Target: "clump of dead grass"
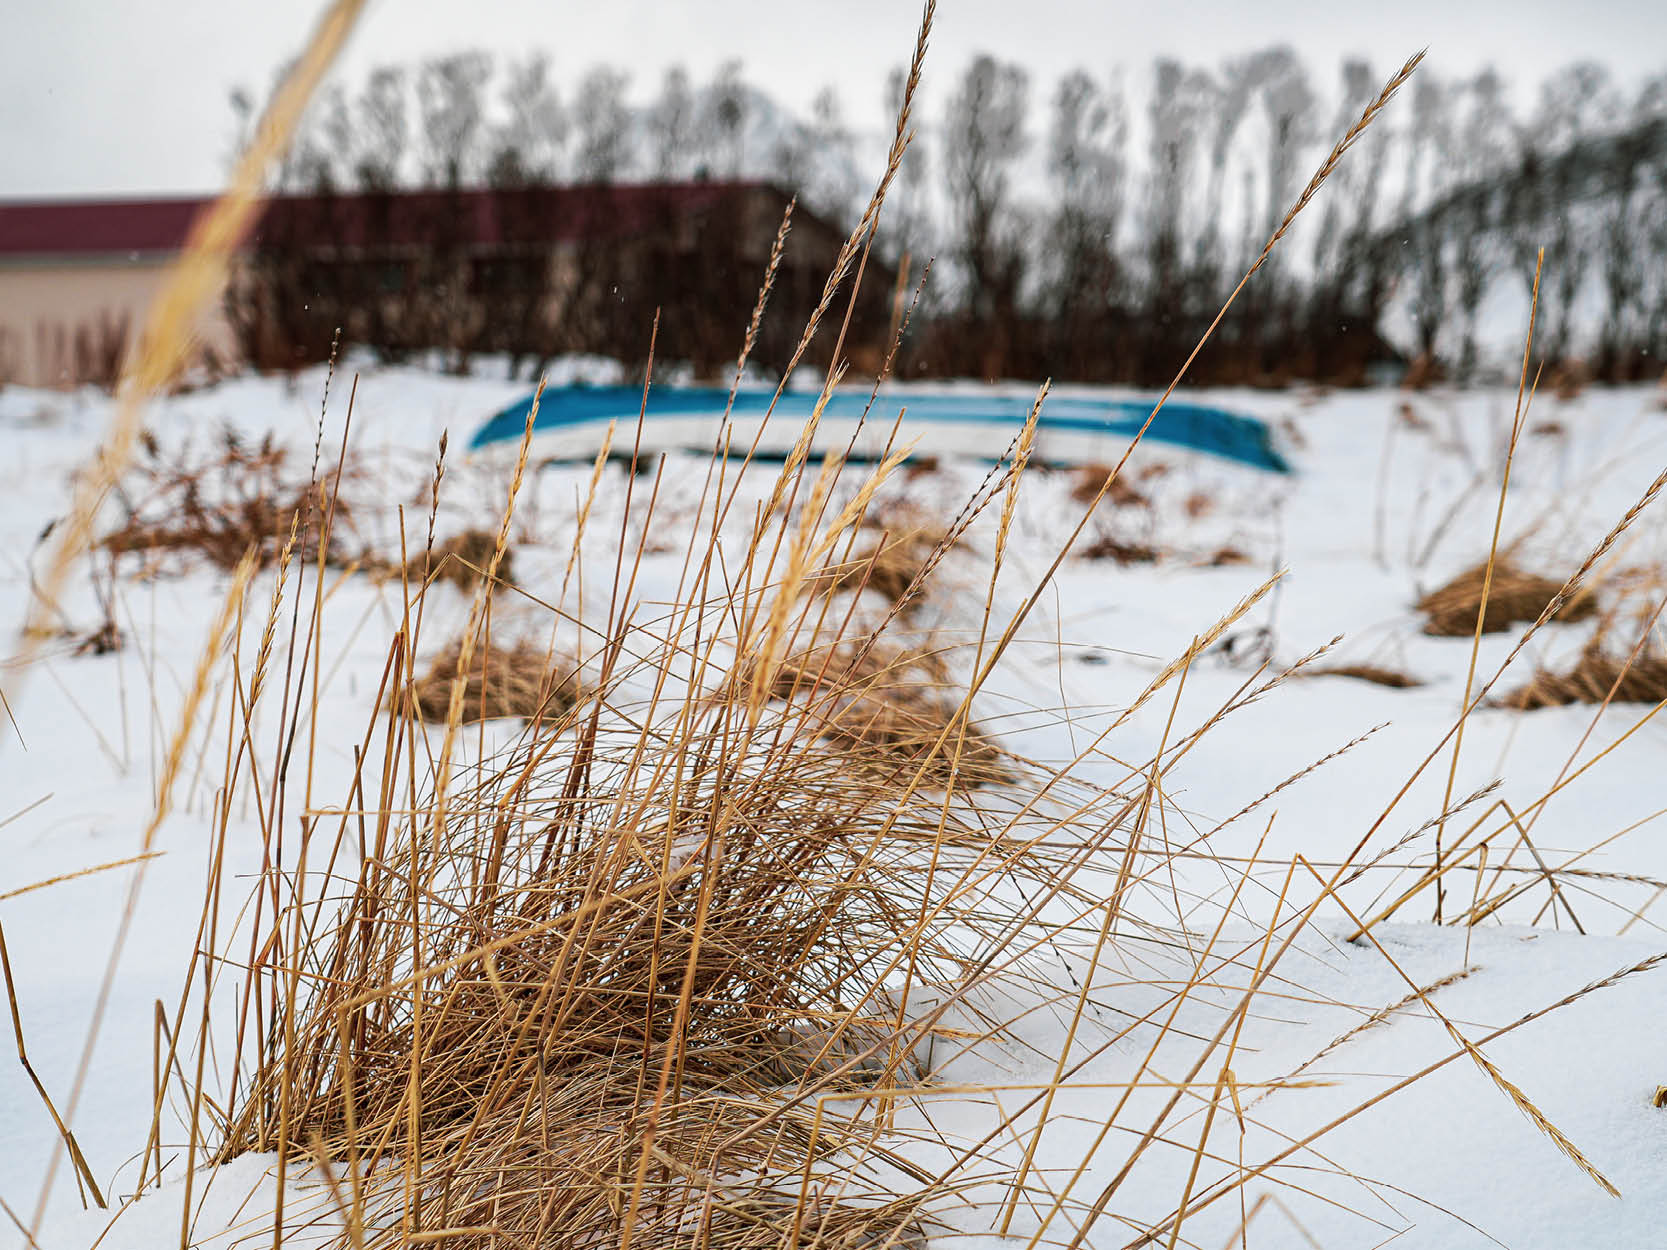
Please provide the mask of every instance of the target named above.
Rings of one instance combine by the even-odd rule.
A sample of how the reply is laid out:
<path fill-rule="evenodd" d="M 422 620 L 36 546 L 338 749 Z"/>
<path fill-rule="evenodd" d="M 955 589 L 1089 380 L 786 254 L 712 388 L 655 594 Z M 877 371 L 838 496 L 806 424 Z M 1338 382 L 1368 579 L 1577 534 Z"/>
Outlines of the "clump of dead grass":
<path fill-rule="evenodd" d="M 1079 465 L 1073 472 L 1069 499 L 1081 506 L 1087 506 L 1099 500 L 1118 508 L 1133 507 L 1150 508 L 1150 498 L 1126 482 L 1122 475 L 1116 475 L 1113 466 L 1097 463 Z M 1103 485 L 1106 489 L 1102 500 L 1100 493 Z"/>
<path fill-rule="evenodd" d="M 1157 562 L 1160 557 L 1158 549 L 1150 544 L 1126 541 L 1107 535 L 1103 535 L 1079 551 L 1081 559 L 1096 561 L 1110 561 L 1121 565 L 1148 564 Z"/>
<path fill-rule="evenodd" d="M 1606 702 L 1654 704 L 1667 700 L 1667 653 L 1652 638 L 1633 656 L 1615 654 L 1601 630 L 1582 649 L 1578 659 L 1562 673 L 1539 667 L 1529 681 L 1499 698 L 1498 705 L 1523 710 L 1580 703 L 1595 704 Z"/>
<path fill-rule="evenodd" d="M 505 649 L 489 643 L 475 646 L 465 674 L 460 723 L 502 718 L 556 720 L 579 702 L 584 691 L 574 666 L 551 654 L 547 649 L 523 640 Z M 458 679 L 464 641 L 458 637 L 433 658 L 424 674 L 411 683 L 411 703 L 421 720 L 443 723 L 448 719 L 454 682 Z"/>
<path fill-rule="evenodd" d="M 877 768 L 894 778 L 919 772 L 922 785 L 932 789 L 966 789 L 1010 783 L 1016 776 L 1009 757 L 986 730 L 958 715 L 962 696 L 953 682 L 942 650 L 934 645 L 902 646 L 890 641 L 867 638 L 818 643 L 786 657 L 774 676 L 770 692 L 775 698 L 800 704 L 818 736 L 861 768 Z M 741 670 L 750 682 L 750 665 Z"/>
<path fill-rule="evenodd" d="M 1312 677 L 1328 676 L 1350 678 L 1385 687 L 1402 689 L 1419 687 L 1425 684 L 1421 679 L 1403 671 L 1385 666 L 1370 664 L 1339 664 L 1333 665 L 1310 666 L 1298 671 L 1301 675 Z"/>
<path fill-rule="evenodd" d="M 403 579 L 415 585 L 433 581 L 446 581 L 465 594 L 472 594 L 491 564 L 497 545 L 497 534 L 485 529 L 472 528 L 443 541 L 430 550 L 412 557 L 400 572 Z M 506 548 L 498 562 L 494 586 L 514 585 L 513 549 Z"/>
<path fill-rule="evenodd" d="M 315 561 L 320 526 L 316 514 L 323 500 L 331 500 L 331 532 L 336 541 L 351 529 L 353 510 L 338 478 L 352 478 L 352 469 L 335 467 L 304 477 L 291 471 L 287 450 L 275 443 L 270 433 L 252 446 L 231 429 L 224 429 L 215 448 L 202 455 L 188 445 L 169 453 L 148 433 L 141 438 L 141 456 L 115 492 L 125 517 L 99 544 L 112 555 L 141 554 L 154 567 L 166 557 L 205 559 L 216 567 L 230 572 L 252 550 L 259 566 L 273 565 L 293 536 L 295 557 Z M 334 540 L 329 556 L 332 563 L 348 562 Z"/>
<path fill-rule="evenodd" d="M 1525 572 L 1504 556 L 1495 561 L 1481 625 L 1484 633 L 1502 632 L 1517 622 L 1533 622 L 1563 588 L 1563 581 Z M 1475 630 L 1488 570 L 1485 562 L 1466 570 L 1440 587 L 1419 598 L 1415 608 L 1428 616 L 1422 632 L 1430 636 L 1453 637 L 1470 636 Z M 1552 617 L 1559 622 L 1576 622 L 1594 616 L 1598 604 L 1590 590 L 1577 590 Z"/>
<path fill-rule="evenodd" d="M 944 901 L 970 879 L 950 866 L 992 857 L 1017 878 L 1046 876 L 1024 848 L 846 753 L 808 750 L 802 714 L 781 703 L 749 732 L 744 698 L 692 703 L 670 728 L 643 739 L 580 726 L 578 744 L 552 757 L 551 739 L 531 740 L 483 768 L 477 783 L 448 800 L 446 821 L 431 820 L 428 805 L 388 833 L 343 886 L 344 904 L 295 955 L 306 963 L 287 1031 L 273 1032 L 226 1128 L 220 1158 L 279 1148 L 360 1162 L 356 1190 L 367 1246 L 393 1247 L 419 1229 L 446 1229 L 459 1247 L 673 1245 L 870 1247 L 923 1244 L 927 1202 L 955 1189 L 926 1179 L 861 1121 L 869 1104 L 824 1101 L 917 1082 L 919 1045 L 934 1025 L 901 1017 L 886 988 L 902 951 L 921 983 L 958 985 L 984 925 L 998 933 L 1006 922 Z M 928 853 L 943 869 L 937 883 L 920 869 Z"/>
<path fill-rule="evenodd" d="M 1591 380 L 1591 371 L 1586 361 L 1579 357 L 1570 357 L 1559 362 L 1553 369 L 1546 383 L 1560 403 L 1567 403 L 1579 398 Z"/>
<path fill-rule="evenodd" d="M 875 592 L 894 604 L 903 603 L 912 588 L 923 582 L 949 544 L 949 539 L 942 527 L 906 526 L 880 532 L 848 559 L 830 566 L 808 582 L 812 590 L 824 592 L 866 590 Z"/>

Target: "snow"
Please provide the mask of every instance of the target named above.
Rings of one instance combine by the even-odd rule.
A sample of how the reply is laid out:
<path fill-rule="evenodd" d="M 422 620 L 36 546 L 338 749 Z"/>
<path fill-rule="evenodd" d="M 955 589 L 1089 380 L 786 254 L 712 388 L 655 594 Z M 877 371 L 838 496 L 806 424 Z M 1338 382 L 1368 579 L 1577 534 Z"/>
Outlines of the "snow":
<path fill-rule="evenodd" d="M 1564 878 L 1580 935 L 1539 885 L 1475 930 L 1433 925 L 1427 894 L 1361 942 L 1330 900 L 1301 926 L 1315 884 L 1300 868 L 1276 918 L 1290 945 L 1251 1008 L 1230 1064 L 1247 1108 L 1243 1133 L 1229 1102 L 1216 1112 L 1195 1196 L 1457 1049 L 1446 1028 L 1416 1001 L 1309 1060 L 1412 988 L 1463 973 L 1428 999 L 1472 1041 L 1666 949 L 1652 904 L 1667 873 L 1659 772 L 1667 731 L 1646 706 L 1478 712 L 1469 719 L 1451 787 L 1444 741 L 1464 702 L 1471 641 L 1423 636 L 1413 600 L 1487 554 L 1514 393 L 1208 392 L 1195 397 L 1269 419 L 1298 469 L 1288 480 L 1165 450 L 1140 460 L 1149 508 L 1103 508 L 1086 531 L 1163 548 L 1155 565 L 1066 559 L 974 710 L 1012 749 L 1106 787 L 1235 698 L 1264 654 L 1284 666 L 1342 636 L 1325 662 L 1385 663 L 1424 680 L 1408 690 L 1328 676 L 1289 678 L 1205 733 L 1167 777 L 1165 839 L 1199 843 L 1135 903 L 1144 919 L 1187 927 L 1122 931 L 1101 959 L 1072 1059 L 1084 1086 L 1136 1079 L 1157 1032 L 1150 1023 L 1106 1041 L 1204 960 L 1221 965 L 1210 989 L 1186 1001 L 1145 1074 L 1178 1080 L 1239 1003 L 1295 855 L 1327 869 L 1365 838 L 1368 859 L 1422 828 L 1443 801 L 1496 787 L 1448 826 L 1451 839 L 1498 797 L 1523 816 L 1546 863 L 1648 879 Z M 1667 1071 L 1659 1038 L 1667 973 L 1652 968 L 1491 1041 L 1484 1052 L 1625 1195 L 1610 1199 L 1463 1055 L 1337 1128 L 1183 1225 L 1181 1244 L 1223 1245 L 1257 1201 L 1248 1245 L 1471 1247 L 1650 1246 L 1667 1226 L 1667 1112 L 1650 1104 Z M 108 656 L 75 656 L 72 639 L 51 639 L 26 681 L 4 674 L 17 729 L 0 746 L 0 910 L 30 1062 L 67 1113 L 84 1037 L 136 869 L 123 866 L 32 890 L 32 884 L 138 854 L 174 729 L 228 577 L 201 566 L 181 575 L 117 578 L 114 596 L 128 647 Z M 160 827 L 73 1126 L 100 1186 L 130 1194 L 150 1121 L 156 1003 L 172 1014 L 198 932 L 223 739 L 199 733 L 188 742 L 169 817 Z M 350 442 L 364 475 L 354 535 L 376 549 L 420 548 L 428 521 L 427 480 L 442 430 L 452 444 L 436 531 L 495 525 L 508 483 L 507 454 L 461 455 L 477 423 L 525 390 L 500 369 L 466 379 L 363 363 Z M 1536 402 L 1514 464 L 1501 533 L 1521 564 L 1560 577 L 1572 571 L 1667 464 L 1667 418 L 1653 393 L 1635 387 Z M 9 454 L 0 466 L 0 614 L 22 621 L 43 535 L 111 415 L 107 397 L 0 389 Z M 329 596 L 312 793 L 343 794 L 399 615 L 396 590 L 349 576 Z M 324 377 L 315 370 L 293 380 L 241 377 L 157 403 L 147 423 L 168 448 L 272 433 L 304 468 L 313 455 Z M 57 1135 L 22 1067 L 0 1062 L 0 1196 L 45 1250 L 91 1247 L 110 1216 L 82 1210 L 64 1161 L 38 1221 L 35 1206 Z M 997 985 L 979 991 L 1035 1008 L 1012 1043 L 934 1058 L 945 1084 L 1027 1086 L 1050 1081 L 1093 941 L 1051 953 L 1054 994 Z M 1122 1186 L 1088 1244 L 1119 1247 L 1179 1204 L 1210 1100 L 1191 1094 Z M 1078 516 L 1065 472 L 1034 470 L 1023 487 L 992 617 L 1002 622 L 1040 580 Z M 532 476 L 514 528 L 518 580 L 534 594 L 555 596 L 589 469 L 557 468 Z M 669 464 L 636 595 L 646 616 L 675 595 L 688 533 L 676 523 L 699 493 L 705 464 L 692 456 Z M 270 1234 L 270 1161 L 246 1156 L 218 1175 L 196 1220 L 198 1245 Z M 972 643 L 978 635 L 998 505 L 940 569 L 934 624 Z M 1038 1174 L 1057 1189 L 1084 1158 L 1121 1093 L 1104 1087 L 1063 1094 L 1037 1151 Z M 619 468 L 606 469 L 579 571 L 587 619 L 606 618 L 617 534 L 636 540 Z M 125 1213 L 104 1245 L 149 1246 L 178 1240 L 185 1160 L 170 1146 L 166 1184 Z M 1169 1091 L 1138 1090 L 1071 1193 L 1088 1202 L 1104 1188 Z M 1200 633 L 1281 568 L 1277 587 L 1186 673 L 1126 720 L 1122 711 Z M 951 1140 L 976 1140 L 1029 1092 L 925 1098 L 916 1109 Z M 1611 596 L 1624 570 L 1661 568 L 1667 532 L 1649 509 L 1598 569 Z M 952 514 L 986 469 L 953 463 L 907 484 L 908 505 L 926 515 Z M 1576 655 L 1596 625 L 1549 625 L 1515 662 L 1498 689 Z M 1006 1188 L 994 1181 L 942 1216 L 975 1246 L 1023 1245 L 990 1232 Z M 227 881 L 258 870 L 257 812 L 232 812 Z M 1351 884 L 1344 900 L 1373 912 L 1409 879 L 1387 864 Z M 99 623 L 92 580 L 79 571 L 64 609 L 75 631 Z M 442 587 L 426 636 L 447 637 L 467 616 L 463 596 Z M 1206 957 L 1241 857 L 1264 861 Z M 1475 680 L 1493 677 L 1521 628 L 1481 640 Z M 1224 828 L 1219 823 L 1355 738 L 1371 736 Z M 349 381 L 335 377 L 322 455 L 334 458 Z M 1426 828 L 1389 859 L 1428 862 L 1433 833 Z M 204 719 L 225 727 L 224 682 L 215 682 Z M 1475 874 L 1454 876 L 1448 911 L 1467 905 Z M 1010 1232 L 1028 1239 L 1039 1214 L 1021 1202 Z M 273 585 L 258 577 L 249 615 L 264 615 Z M 525 608 L 509 627 L 547 630 L 547 617 Z M 1033 1120 L 997 1156 L 1016 1166 Z M 1541 805 L 1570 762 L 1590 768 Z M 297 1201 L 321 1210 L 317 1181 L 302 1178 Z M 11 1220 L 0 1217 L 0 1245 L 27 1244 Z M 1302 1088 L 1256 1089 L 1301 1069 Z M 607 376 L 598 362 L 576 362 L 572 376 Z M 247 656 L 263 621 L 249 619 L 242 634 Z M 1248 562 L 1210 565 L 1229 546 Z M 1515 833 L 1494 838 L 1496 864 Z"/>

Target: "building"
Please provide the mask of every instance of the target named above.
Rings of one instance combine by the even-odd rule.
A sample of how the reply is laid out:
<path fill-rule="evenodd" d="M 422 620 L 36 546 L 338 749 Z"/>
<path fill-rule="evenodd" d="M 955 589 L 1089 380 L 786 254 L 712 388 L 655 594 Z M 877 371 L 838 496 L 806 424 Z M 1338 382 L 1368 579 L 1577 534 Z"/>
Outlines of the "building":
<path fill-rule="evenodd" d="M 309 194 L 271 198 L 240 254 L 224 297 L 200 324 L 201 361 L 212 367 L 292 368 L 324 358 L 336 334 L 394 359 L 438 349 L 465 363 L 476 352 L 498 352 L 538 360 L 577 350 L 634 360 L 645 354 L 656 309 L 660 313 L 659 355 L 709 372 L 736 355 L 790 197 L 766 182 L 704 182 Z M 0 203 L 0 380 L 46 386 L 109 384 L 205 199 Z M 760 344 L 760 363 L 773 363 L 816 301 L 845 236 L 841 229 L 799 208 L 770 296 L 782 320 Z M 882 311 L 895 275 L 872 262 L 865 285 Z"/>

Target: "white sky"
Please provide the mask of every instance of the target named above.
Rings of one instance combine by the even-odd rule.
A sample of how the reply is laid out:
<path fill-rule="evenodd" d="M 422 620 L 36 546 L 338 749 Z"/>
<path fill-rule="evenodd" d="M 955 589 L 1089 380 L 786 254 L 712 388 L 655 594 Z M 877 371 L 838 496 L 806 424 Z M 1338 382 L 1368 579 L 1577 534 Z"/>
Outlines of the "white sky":
<path fill-rule="evenodd" d="M 299 49 L 318 7 L 307 0 L 0 0 L 0 197 L 202 191 L 218 185 L 231 130 L 227 91 L 241 82 L 265 91 L 277 64 Z M 928 62 L 925 107 L 930 121 L 945 84 L 980 50 L 1022 62 L 1034 76 L 1033 118 L 1041 118 L 1047 84 L 1070 68 L 1139 70 L 1161 53 L 1206 66 L 1271 43 L 1291 43 L 1307 56 L 1316 84 L 1330 90 L 1342 54 L 1366 54 L 1381 77 L 1418 47 L 1430 47 L 1429 68 L 1457 76 L 1491 62 L 1525 87 L 1559 65 L 1581 57 L 1603 61 L 1627 84 L 1667 68 L 1667 0 L 1610 0 L 1593 4 L 1540 0 L 1400 0 L 1395 5 L 1284 0 L 1147 0 L 1096 4 L 1087 0 L 941 0 Z M 598 60 L 628 68 L 639 99 L 652 94 L 666 65 L 681 60 L 699 80 L 730 57 L 742 60 L 746 77 L 791 107 L 803 110 L 823 84 L 836 83 L 854 124 L 879 128 L 884 76 L 910 55 L 920 10 L 912 0 L 604 0 L 560 4 L 527 0 L 373 0 L 338 72 L 355 81 L 374 62 L 408 63 L 439 52 L 477 45 L 507 55 L 543 46 L 565 79 Z"/>

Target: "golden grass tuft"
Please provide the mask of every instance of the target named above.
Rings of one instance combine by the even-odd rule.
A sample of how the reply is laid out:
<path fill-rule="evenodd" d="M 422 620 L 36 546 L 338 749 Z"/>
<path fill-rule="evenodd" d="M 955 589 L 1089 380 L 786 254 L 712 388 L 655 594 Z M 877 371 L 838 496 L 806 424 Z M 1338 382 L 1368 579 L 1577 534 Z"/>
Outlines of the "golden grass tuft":
<path fill-rule="evenodd" d="M 579 746 L 556 757 L 532 740 L 486 765 L 440 826 L 423 812 L 389 830 L 344 885 L 346 902 L 296 954 L 306 963 L 285 1032 L 271 1036 L 227 1125 L 219 1157 L 284 1148 L 357 1161 L 365 1245 L 390 1248 L 442 1228 L 459 1247 L 663 1245 L 867 1247 L 922 1244 L 926 1202 L 956 1189 L 934 1184 L 859 1122 L 863 1107 L 822 1101 L 918 1080 L 916 1054 L 932 1023 L 901 1019 L 886 989 L 903 951 L 922 983 L 956 985 L 967 957 L 1011 922 L 999 913 L 943 906 L 952 888 L 981 893 L 966 868 L 986 856 L 1020 879 L 1046 877 L 1039 856 L 844 754 L 807 749 L 800 715 L 786 703 L 765 717 L 745 768 L 736 753 L 746 719 L 745 698 L 702 700 L 653 738 L 658 754 L 581 727 Z M 927 855 L 944 869 L 936 882 L 920 868 Z"/>
<path fill-rule="evenodd" d="M 1484 633 L 1502 632 L 1517 622 L 1533 622 L 1562 589 L 1564 582 L 1523 571 L 1502 556 L 1494 565 L 1482 627 Z M 1428 635 L 1446 637 L 1470 637 L 1475 631 L 1487 573 L 1487 564 L 1477 564 L 1419 599 L 1415 608 L 1428 616 L 1422 632 Z M 1568 624 L 1594 616 L 1598 604 L 1590 590 L 1580 589 L 1551 618 Z"/>
<path fill-rule="evenodd" d="M 475 648 L 466 673 L 460 722 L 465 723 L 501 718 L 556 720 L 579 702 L 584 691 L 574 668 L 536 645 L 522 640 L 506 650 L 489 644 Z M 444 723 L 448 716 L 452 689 L 462 657 L 462 638 L 457 638 L 433 659 L 424 675 L 412 682 L 411 697 L 418 716 L 425 721 Z"/>

